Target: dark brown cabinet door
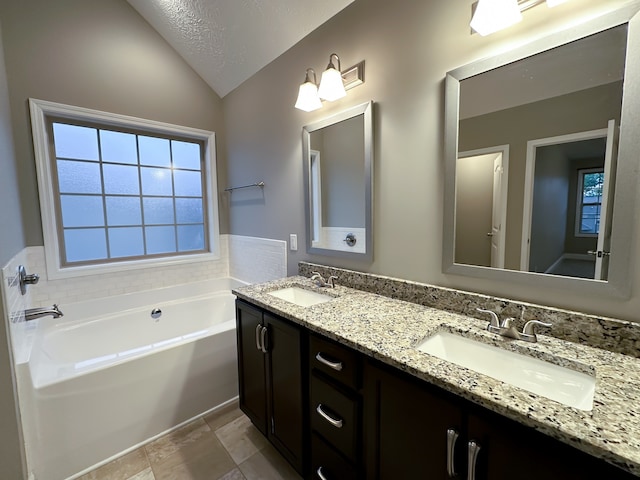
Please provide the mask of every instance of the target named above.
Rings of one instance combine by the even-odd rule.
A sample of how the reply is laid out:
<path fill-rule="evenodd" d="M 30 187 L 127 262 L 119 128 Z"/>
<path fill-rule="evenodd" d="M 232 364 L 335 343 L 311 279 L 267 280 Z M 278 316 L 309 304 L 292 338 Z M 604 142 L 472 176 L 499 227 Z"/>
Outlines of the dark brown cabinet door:
<path fill-rule="evenodd" d="M 267 436 L 267 398 L 266 394 L 267 388 L 265 355 L 259 347 L 259 342 L 262 325 L 262 311 L 241 302 L 236 302 L 236 310 L 239 389 L 239 404 L 240 408 L 263 434 Z"/>
<path fill-rule="evenodd" d="M 297 470 L 301 472 L 303 468 L 303 435 L 305 430 L 303 419 L 303 386 L 302 381 L 303 363 L 302 340 L 302 329 L 265 313 L 264 318 L 264 324 L 267 329 L 265 348 L 268 352 L 267 358 L 268 366 L 268 401 L 271 414 L 269 436 L 272 442 Z"/>
<path fill-rule="evenodd" d="M 485 410 L 468 414 L 468 439 L 475 442 L 480 448 L 477 455 L 474 480 L 580 480 L 589 479 L 624 480 L 636 478 L 620 469 L 543 434 Z"/>
<path fill-rule="evenodd" d="M 397 370 L 393 371 L 383 367 L 369 363 L 365 368 L 364 434 L 366 479 L 417 479 L 444 480 L 450 478 L 447 467 L 448 460 L 447 431 L 451 430 L 459 435 L 462 441 L 461 429 L 463 424 L 462 410 L 455 404 L 450 402 L 438 392 L 431 389 L 423 382 L 417 381 Z M 461 446 L 458 441 L 452 451 L 454 464 L 453 469 L 459 478 L 463 478 L 464 462 Z"/>

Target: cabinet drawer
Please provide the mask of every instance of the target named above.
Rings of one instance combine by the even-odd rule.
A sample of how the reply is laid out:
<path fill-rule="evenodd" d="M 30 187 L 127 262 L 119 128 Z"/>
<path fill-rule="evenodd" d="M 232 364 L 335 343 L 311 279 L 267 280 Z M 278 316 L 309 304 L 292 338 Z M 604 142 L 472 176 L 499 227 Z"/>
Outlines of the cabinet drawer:
<path fill-rule="evenodd" d="M 311 428 L 351 460 L 355 460 L 357 455 L 359 423 L 358 414 L 358 400 L 352 398 L 337 390 L 313 374 L 311 380 Z"/>
<path fill-rule="evenodd" d="M 312 448 L 311 458 L 312 466 L 312 473 L 311 478 L 314 480 L 332 480 L 355 479 L 357 475 L 355 468 L 330 446 L 325 442 L 316 434 L 312 434 L 311 448 Z"/>
<path fill-rule="evenodd" d="M 320 371 L 350 388 L 355 389 L 359 389 L 360 377 L 360 367 L 357 353 L 334 342 L 315 335 L 310 335 L 310 364 L 314 370 Z"/>

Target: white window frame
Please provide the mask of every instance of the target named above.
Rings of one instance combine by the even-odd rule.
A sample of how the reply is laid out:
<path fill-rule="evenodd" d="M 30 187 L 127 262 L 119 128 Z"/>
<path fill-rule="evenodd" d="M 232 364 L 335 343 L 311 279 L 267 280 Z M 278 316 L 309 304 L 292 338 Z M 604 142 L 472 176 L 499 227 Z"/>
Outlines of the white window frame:
<path fill-rule="evenodd" d="M 598 238 L 600 227 L 598 228 L 598 232 L 594 233 L 587 233 L 581 232 L 582 208 L 584 204 L 583 203 L 584 175 L 592 173 L 604 173 L 604 167 L 596 167 L 592 168 L 581 168 L 577 170 L 577 197 L 575 221 L 574 236 L 582 238 Z M 602 210 L 602 199 L 600 205 Z M 604 197 L 604 190 L 603 195 Z"/>
<path fill-rule="evenodd" d="M 35 99 L 29 99 L 43 233 L 47 275 L 49 279 L 59 279 L 79 276 L 117 272 L 135 269 L 193 263 L 220 259 L 220 247 L 215 136 L 214 132 L 169 124 L 160 122 Z M 204 158 L 205 196 L 207 217 L 206 222 L 209 238 L 209 251 L 204 253 L 187 253 L 161 258 L 147 258 L 86 265 L 66 266 L 61 265 L 60 245 L 57 226 L 60 219 L 57 219 L 50 141 L 47 125 L 47 117 L 53 117 L 72 120 L 79 122 L 97 123 L 106 126 L 134 128 L 146 132 L 172 136 L 180 136 L 204 142 L 205 147 Z"/>

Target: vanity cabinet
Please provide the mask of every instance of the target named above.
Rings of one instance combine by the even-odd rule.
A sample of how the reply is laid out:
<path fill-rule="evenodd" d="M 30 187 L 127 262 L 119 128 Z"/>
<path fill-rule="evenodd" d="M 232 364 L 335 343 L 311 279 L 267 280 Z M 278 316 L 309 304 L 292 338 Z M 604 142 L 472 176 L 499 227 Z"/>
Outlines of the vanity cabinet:
<path fill-rule="evenodd" d="M 314 334 L 309 335 L 309 370 L 310 400 L 309 409 L 311 433 L 311 478 L 318 480 L 356 479 L 360 477 L 362 452 L 362 408 L 361 385 L 362 360 L 360 354 L 335 342 Z"/>
<path fill-rule="evenodd" d="M 307 402 L 304 378 L 306 361 L 304 330 L 297 325 L 242 301 L 236 300 L 236 313 L 239 384 L 239 404 L 241 409 L 299 473 L 303 474 L 307 432 L 304 412 Z"/>
<path fill-rule="evenodd" d="M 371 360 L 365 366 L 364 411 L 365 467 L 367 479 L 391 479 L 410 478 L 488 480 L 583 480 L 588 478 L 626 480 L 638 478 L 609 464 L 539 432 L 498 415 L 400 371 Z"/>
<path fill-rule="evenodd" d="M 304 478 L 317 480 L 356 479 L 412 479 L 416 478 L 474 480 L 581 480 L 585 479 L 630 480 L 637 477 L 535 430 L 499 415 L 396 368 L 392 367 L 241 300 L 236 301 L 240 408 Z"/>

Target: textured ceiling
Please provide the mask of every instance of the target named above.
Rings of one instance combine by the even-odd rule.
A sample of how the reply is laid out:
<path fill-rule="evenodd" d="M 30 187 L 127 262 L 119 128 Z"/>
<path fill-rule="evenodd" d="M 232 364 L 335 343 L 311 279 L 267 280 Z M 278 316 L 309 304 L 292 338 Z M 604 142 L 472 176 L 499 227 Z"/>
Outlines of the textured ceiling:
<path fill-rule="evenodd" d="M 220 97 L 224 96 L 291 47 L 354 0 L 131 0 L 127 0 L 168 42 L 212 88 Z"/>

